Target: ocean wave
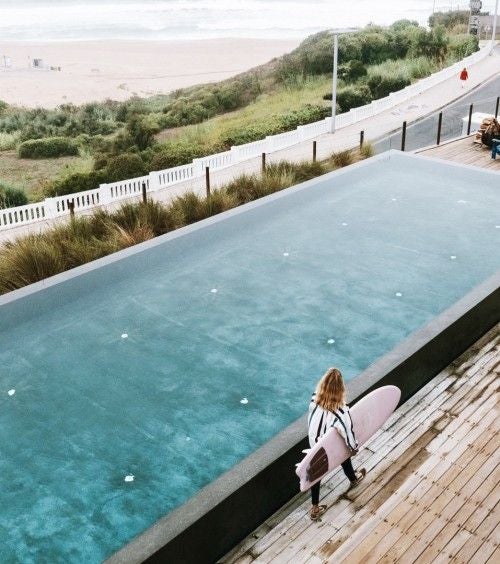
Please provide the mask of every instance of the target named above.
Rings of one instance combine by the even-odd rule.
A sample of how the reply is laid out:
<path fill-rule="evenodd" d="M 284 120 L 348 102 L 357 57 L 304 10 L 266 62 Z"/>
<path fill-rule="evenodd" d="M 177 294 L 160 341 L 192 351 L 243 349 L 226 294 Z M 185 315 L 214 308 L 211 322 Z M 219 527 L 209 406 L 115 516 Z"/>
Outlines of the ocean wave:
<path fill-rule="evenodd" d="M 425 23 L 432 9 L 432 2 L 428 0 L 385 0 L 383 10 L 372 0 L 352 0 L 347 6 L 345 1 L 337 0 L 182 0 L 85 0 L 0 0 L 0 40 L 20 40 L 115 39 L 167 39 L 240 36 L 297 37 L 304 36 L 313 31 L 334 27 L 362 26 L 369 22 L 384 24 L 406 17 Z"/>

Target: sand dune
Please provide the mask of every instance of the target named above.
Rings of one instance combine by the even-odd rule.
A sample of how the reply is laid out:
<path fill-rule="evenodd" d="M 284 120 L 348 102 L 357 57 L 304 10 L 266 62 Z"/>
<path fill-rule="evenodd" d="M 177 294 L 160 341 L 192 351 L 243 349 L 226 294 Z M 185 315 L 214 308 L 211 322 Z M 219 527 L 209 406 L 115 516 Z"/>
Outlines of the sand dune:
<path fill-rule="evenodd" d="M 90 101 L 101 101 L 106 99 L 125 100 L 134 95 L 143 97 L 168 92 L 185 86 L 221 80 L 268 61 L 291 50 L 298 45 L 299 40 L 225 39 L 176 41 L 100 41 L 44 43 L 14 43 L 0 42 L 0 99 L 12 104 L 34 107 L 39 106 L 50 108 L 69 102 L 78 104 Z M 61 70 L 40 70 L 30 67 L 34 58 L 42 58 L 44 66 Z M 10 58 L 11 67 L 4 66 Z"/>

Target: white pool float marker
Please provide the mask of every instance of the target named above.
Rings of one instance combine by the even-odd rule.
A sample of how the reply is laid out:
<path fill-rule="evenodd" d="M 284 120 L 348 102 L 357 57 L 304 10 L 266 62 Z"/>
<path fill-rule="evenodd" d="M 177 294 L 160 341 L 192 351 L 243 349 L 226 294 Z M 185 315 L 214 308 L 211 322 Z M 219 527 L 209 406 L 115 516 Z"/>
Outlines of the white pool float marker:
<path fill-rule="evenodd" d="M 128 338 L 128 334 L 126 333 L 122 333 L 121 336 L 122 339 L 126 339 Z"/>
<path fill-rule="evenodd" d="M 245 405 L 248 404 L 249 400 L 246 398 L 242 398 L 240 401 L 240 403 Z"/>
<path fill-rule="evenodd" d="M 465 200 L 458 200 L 457 203 L 462 204 L 467 203 L 467 201 Z"/>
<path fill-rule="evenodd" d="M 9 389 L 11 390 L 7 390 L 9 391 L 7 392 L 9 396 L 13 396 L 16 392 L 16 390 L 14 389 Z"/>
<path fill-rule="evenodd" d="M 188 441 L 192 440 L 191 439 L 191 437 L 187 436 L 186 436 L 185 440 Z"/>
<path fill-rule="evenodd" d="M 455 255 L 451 255 L 450 258 L 451 260 L 455 260 L 457 257 Z"/>
<path fill-rule="evenodd" d="M 331 338 L 329 339 L 328 339 L 327 343 L 330 344 L 334 344 L 335 342 L 335 340 Z"/>
<path fill-rule="evenodd" d="M 500 229 L 500 225 L 496 225 L 495 227 L 496 229 Z"/>
<path fill-rule="evenodd" d="M 125 482 L 133 482 L 135 478 L 135 476 L 133 475 L 126 475 L 124 479 Z"/>
<path fill-rule="evenodd" d="M 288 252 L 284 252 L 283 255 L 284 257 L 288 257 L 289 255 L 289 253 Z"/>
<path fill-rule="evenodd" d="M 400 297 L 402 297 L 402 293 L 401 292 L 397 292 L 396 291 L 395 296 Z"/>
<path fill-rule="evenodd" d="M 344 223 L 343 221 L 342 226 L 347 226 L 348 225 L 345 221 Z"/>
<path fill-rule="evenodd" d="M 212 288 L 211 291 L 211 293 L 215 294 L 219 291 L 215 288 Z"/>
<path fill-rule="evenodd" d="M 394 202 L 398 200 L 396 198 L 392 198 L 392 199 L 390 200 Z"/>

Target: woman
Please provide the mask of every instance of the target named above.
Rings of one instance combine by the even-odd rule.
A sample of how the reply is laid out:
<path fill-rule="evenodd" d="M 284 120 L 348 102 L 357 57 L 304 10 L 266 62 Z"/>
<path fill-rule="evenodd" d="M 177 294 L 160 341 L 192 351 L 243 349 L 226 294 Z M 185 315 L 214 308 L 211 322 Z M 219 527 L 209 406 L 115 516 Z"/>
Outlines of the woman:
<path fill-rule="evenodd" d="M 462 88 L 465 88 L 466 81 L 468 80 L 468 72 L 466 68 L 464 67 L 459 76 L 462 86 Z"/>
<path fill-rule="evenodd" d="M 311 448 L 323 436 L 330 427 L 335 427 L 344 440 L 351 454 L 356 454 L 358 450 L 358 444 L 355 437 L 348 407 L 345 402 L 345 388 L 341 372 L 335 368 L 330 368 L 324 375 L 318 384 L 310 404 L 308 421 L 309 431 L 309 441 Z M 312 520 L 316 520 L 326 511 L 327 505 L 319 505 L 320 481 L 311 487 L 311 497 L 312 505 L 310 516 Z M 357 486 L 362 480 L 366 473 L 365 469 L 355 472 L 349 457 L 342 465 L 343 471 L 351 483 L 350 488 Z"/>

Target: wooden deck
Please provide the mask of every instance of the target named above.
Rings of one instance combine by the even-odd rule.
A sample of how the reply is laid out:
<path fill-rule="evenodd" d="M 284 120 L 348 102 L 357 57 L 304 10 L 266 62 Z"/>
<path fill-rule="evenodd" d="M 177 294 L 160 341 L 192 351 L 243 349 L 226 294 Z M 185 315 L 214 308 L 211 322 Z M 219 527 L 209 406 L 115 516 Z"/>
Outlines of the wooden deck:
<path fill-rule="evenodd" d="M 402 406 L 356 456 L 354 467 L 364 466 L 369 473 L 359 487 L 348 492 L 346 480 L 339 470 L 322 485 L 322 502 L 329 506 L 321 522 L 311 522 L 307 513 L 310 506 L 308 494 L 299 494 L 219 562 L 226 564 L 273 563 L 297 563 L 320 564 L 328 562 L 364 563 L 415 562 L 421 563 L 442 562 L 499 564 L 500 560 L 500 421 L 499 414 L 500 324 Z"/>
<path fill-rule="evenodd" d="M 438 146 L 421 150 L 415 151 L 417 153 L 429 157 L 452 161 L 467 165 L 477 166 L 483 168 L 491 169 L 500 172 L 500 155 L 495 159 L 491 159 L 491 149 L 481 145 L 473 143 L 474 135 L 460 139 L 444 143 Z"/>

